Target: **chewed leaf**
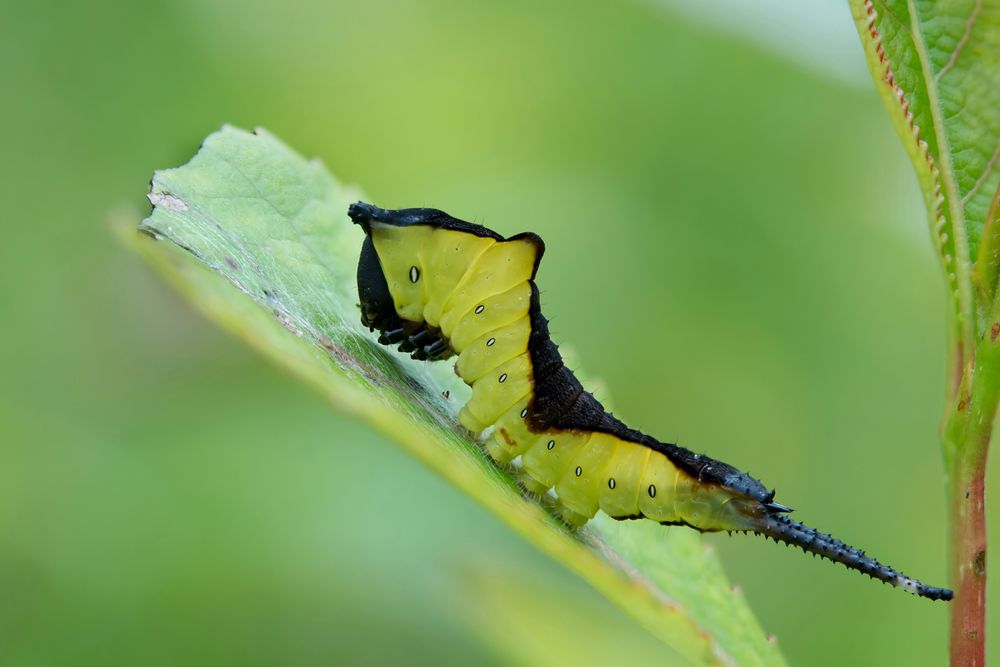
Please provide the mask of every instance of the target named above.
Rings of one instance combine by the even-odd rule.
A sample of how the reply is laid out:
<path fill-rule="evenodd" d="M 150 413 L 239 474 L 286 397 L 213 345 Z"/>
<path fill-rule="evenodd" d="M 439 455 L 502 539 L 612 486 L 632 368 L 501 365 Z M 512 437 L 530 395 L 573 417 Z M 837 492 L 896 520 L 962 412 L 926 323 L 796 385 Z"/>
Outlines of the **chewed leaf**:
<path fill-rule="evenodd" d="M 347 218 L 348 207 L 360 194 L 339 184 L 320 163 L 306 161 L 265 131 L 250 133 L 228 127 L 210 136 L 191 163 L 155 174 L 149 197 L 155 208 L 132 243 L 157 266 L 208 316 L 239 335 L 263 354 L 317 388 L 337 406 L 361 416 L 493 512 L 527 540 L 581 576 L 692 665 L 779 665 L 784 663 L 774 643 L 768 641 L 741 596 L 731 590 L 712 551 L 706 551 L 695 531 L 597 520 L 578 534 L 566 530 L 536 499 L 526 498 L 509 473 L 496 467 L 455 424 L 457 412 L 469 390 L 454 377 L 450 363 L 419 363 L 375 345 L 374 337 L 360 325 L 354 274 L 363 235 Z M 627 645 L 618 652 L 624 665 L 629 662 Z"/>

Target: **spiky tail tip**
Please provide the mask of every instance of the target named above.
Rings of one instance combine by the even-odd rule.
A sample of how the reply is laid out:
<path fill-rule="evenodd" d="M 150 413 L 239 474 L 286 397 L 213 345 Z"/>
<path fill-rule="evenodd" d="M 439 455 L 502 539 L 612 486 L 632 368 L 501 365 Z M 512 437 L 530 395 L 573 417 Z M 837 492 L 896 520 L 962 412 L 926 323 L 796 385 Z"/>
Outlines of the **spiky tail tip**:
<path fill-rule="evenodd" d="M 901 573 L 865 555 L 863 551 L 848 545 L 827 534 L 820 532 L 790 518 L 783 513 L 769 512 L 754 523 L 753 532 L 802 549 L 833 561 L 904 590 L 915 595 L 933 600 L 951 600 L 954 594 L 951 590 L 926 585 Z"/>

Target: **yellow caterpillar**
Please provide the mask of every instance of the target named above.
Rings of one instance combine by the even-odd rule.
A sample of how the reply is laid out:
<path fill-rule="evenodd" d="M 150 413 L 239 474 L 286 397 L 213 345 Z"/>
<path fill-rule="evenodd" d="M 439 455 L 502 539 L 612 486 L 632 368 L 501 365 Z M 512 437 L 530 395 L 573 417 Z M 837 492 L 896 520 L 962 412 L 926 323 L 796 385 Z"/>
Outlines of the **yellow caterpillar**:
<path fill-rule="evenodd" d="M 396 346 L 420 360 L 441 360 L 457 355 L 456 372 L 473 390 L 459 417 L 461 424 L 478 436 L 493 427 L 485 445 L 492 458 L 502 465 L 518 460 L 521 481 L 528 490 L 542 495 L 554 488 L 561 514 L 570 524 L 582 525 L 600 510 L 616 519 L 646 518 L 663 524 L 686 525 L 701 531 L 750 531 L 799 547 L 926 598 L 951 600 L 951 590 L 928 586 L 866 556 L 861 551 L 789 518 L 790 509 L 774 501 L 774 494 L 752 477 L 725 463 L 655 439 L 630 428 L 607 412 L 563 363 L 541 311 L 534 278 L 545 247 L 536 234 L 523 233 L 506 239 L 490 229 L 454 218 L 436 209 L 386 210 L 360 202 L 350 206 L 349 216 L 367 232 L 357 268 L 362 324 L 380 332 L 379 343 Z"/>

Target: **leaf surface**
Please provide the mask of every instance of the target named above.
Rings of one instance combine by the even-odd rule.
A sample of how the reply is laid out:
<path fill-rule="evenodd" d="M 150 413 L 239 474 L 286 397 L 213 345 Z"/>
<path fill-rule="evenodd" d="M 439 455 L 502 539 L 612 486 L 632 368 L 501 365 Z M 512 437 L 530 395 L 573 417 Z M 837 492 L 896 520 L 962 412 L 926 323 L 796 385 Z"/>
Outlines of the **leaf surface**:
<path fill-rule="evenodd" d="M 976 334 L 977 304 L 981 310 L 986 304 L 976 303 L 972 266 L 977 261 L 991 203 L 1000 183 L 1000 0 L 849 0 L 872 75 L 914 165 L 929 213 L 932 235 L 945 270 L 953 300 L 953 335 L 968 346 Z M 985 293 L 992 297 L 995 276 L 988 276 Z"/>

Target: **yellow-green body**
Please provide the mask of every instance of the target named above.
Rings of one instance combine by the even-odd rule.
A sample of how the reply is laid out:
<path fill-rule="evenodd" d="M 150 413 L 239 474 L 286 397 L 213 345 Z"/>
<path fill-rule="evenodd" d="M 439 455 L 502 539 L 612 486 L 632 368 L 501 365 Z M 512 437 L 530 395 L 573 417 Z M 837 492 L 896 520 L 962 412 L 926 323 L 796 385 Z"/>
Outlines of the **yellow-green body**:
<path fill-rule="evenodd" d="M 493 426 L 484 446 L 498 463 L 507 464 L 519 457 L 520 474 L 527 488 L 540 494 L 554 488 L 566 519 L 577 524 L 587 521 L 600 509 L 616 518 L 645 517 L 663 523 L 687 523 L 701 530 L 742 530 L 746 524 L 735 493 L 716 484 L 701 483 L 672 463 L 667 456 L 647 446 L 606 433 L 569 430 L 532 431 L 526 416 L 534 396 L 532 359 L 529 353 L 531 285 L 539 253 L 537 245 L 525 239 L 500 240 L 427 225 L 400 226 L 371 222 L 371 235 L 398 315 L 408 322 L 423 323 L 438 329 L 457 355 L 456 372 L 473 390 L 459 417 L 461 424 L 479 437 Z"/>

